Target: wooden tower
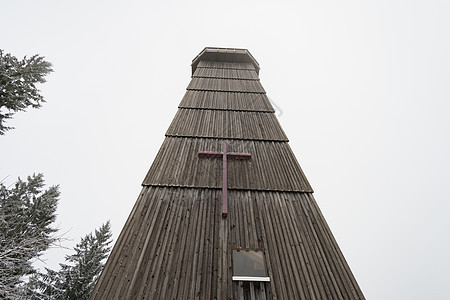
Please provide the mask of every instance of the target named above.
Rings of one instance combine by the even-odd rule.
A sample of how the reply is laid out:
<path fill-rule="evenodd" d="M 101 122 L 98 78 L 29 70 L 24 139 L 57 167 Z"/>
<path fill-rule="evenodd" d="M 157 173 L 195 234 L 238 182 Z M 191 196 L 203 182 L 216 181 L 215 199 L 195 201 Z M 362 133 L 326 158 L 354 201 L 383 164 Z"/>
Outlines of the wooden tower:
<path fill-rule="evenodd" d="M 205 48 L 192 62 L 192 78 L 175 117 L 166 133 L 166 137 L 143 183 L 142 191 L 116 243 L 90 299 L 365 299 L 358 285 L 313 197 L 313 191 L 288 144 L 288 140 L 279 123 L 259 79 L 259 64 L 246 49 Z"/>

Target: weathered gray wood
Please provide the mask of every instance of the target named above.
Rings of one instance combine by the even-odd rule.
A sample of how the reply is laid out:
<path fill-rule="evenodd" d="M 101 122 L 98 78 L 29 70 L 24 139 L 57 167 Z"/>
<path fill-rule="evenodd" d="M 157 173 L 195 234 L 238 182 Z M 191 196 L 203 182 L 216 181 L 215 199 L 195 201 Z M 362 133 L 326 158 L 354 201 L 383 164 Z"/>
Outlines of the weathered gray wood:
<path fill-rule="evenodd" d="M 257 73 L 253 70 L 237 69 L 215 68 L 197 68 L 192 77 L 207 78 L 214 78 L 231 79 L 254 80 L 260 81 Z"/>
<path fill-rule="evenodd" d="M 273 113 L 249 112 L 241 111 L 213 110 L 179 109 L 167 131 L 165 136 L 180 137 L 198 137 L 215 138 L 234 139 L 255 140 L 278 141 L 288 141 L 287 137 L 281 127 L 278 121 Z"/>
<path fill-rule="evenodd" d="M 259 81 L 252 80 L 232 79 L 208 78 L 201 78 L 193 77 L 186 90 L 214 91 L 236 92 L 249 93 L 260 93 L 264 95 L 265 91 Z"/>
<path fill-rule="evenodd" d="M 226 61 L 213 61 L 215 50 L 207 51 L 208 61 L 203 61 L 201 56 L 195 59 L 193 78 L 180 105 L 180 110 L 168 130 L 166 138 L 143 183 L 143 188 L 117 241 L 90 299 L 322 299 L 365 299 L 312 194 L 312 190 L 291 149 L 258 78 L 259 64 L 244 50 L 226 49 L 217 51 L 217 57 L 226 57 Z M 233 248 L 263 249 L 265 264 L 271 282 L 232 282 L 232 252 Z M 199 150 L 220 151 L 223 138 L 227 140 L 229 152 L 245 152 L 253 154 L 250 161 L 228 162 L 228 183 L 229 213 L 227 219 L 221 218 L 221 166 L 206 159 L 199 160 L 197 154 Z M 232 62 L 234 50 L 239 60 Z"/>
<path fill-rule="evenodd" d="M 187 90 L 179 105 L 180 108 L 203 109 L 207 109 L 239 111 L 250 111 L 275 112 L 268 98 L 265 94 L 252 93 L 232 92 L 209 91 L 191 90 Z"/>
<path fill-rule="evenodd" d="M 351 274 L 343 267 L 345 260 L 339 252 L 336 244 L 318 211 L 318 207 L 310 194 L 286 192 L 230 191 L 230 208 L 229 223 L 241 228 L 231 229 L 220 216 L 220 190 L 207 189 L 202 192 L 197 188 L 153 187 L 144 187 L 144 191 L 130 217 L 134 224 L 149 223 L 147 227 L 135 226 L 129 227 L 126 235 L 121 235 L 115 247 L 122 247 L 119 252 L 111 256 L 99 282 L 103 282 L 107 272 L 112 281 L 119 280 L 121 276 L 112 276 L 122 269 L 120 253 L 129 253 L 128 248 L 142 248 L 143 254 L 131 256 L 127 264 L 133 268 L 128 270 L 133 279 L 133 284 L 113 284 L 109 287 L 120 287 L 125 290 L 132 289 L 130 296 L 139 298 L 144 295 L 155 297 L 168 296 L 175 298 L 200 295 L 212 298 L 219 295 L 228 298 L 227 291 L 231 276 L 229 249 L 239 246 L 260 247 L 265 249 L 266 266 L 274 286 L 272 290 L 274 298 L 284 299 L 298 296 L 310 299 L 320 298 L 337 299 L 362 299 L 362 295 Z M 210 264 L 218 267 L 217 277 L 212 275 Z M 152 282 L 154 278 L 163 278 L 159 285 Z M 119 299 L 123 292 L 118 292 L 111 299 Z M 259 236 L 256 229 L 261 231 L 262 241 L 255 240 Z M 123 240 L 130 241 L 129 247 L 123 247 Z M 149 243 L 142 243 L 141 238 L 149 239 Z M 216 288 L 203 291 L 207 286 Z M 228 245 L 230 240 L 237 244 Z M 153 203 L 146 207 L 143 203 Z M 283 243 L 290 247 L 280 247 Z"/>
<path fill-rule="evenodd" d="M 197 67 L 198 68 L 207 68 L 226 69 L 247 70 L 255 70 L 254 66 L 250 63 L 242 63 L 214 61 L 200 61 Z"/>
<path fill-rule="evenodd" d="M 257 141 L 250 140 L 244 142 L 237 140 L 228 140 L 229 152 L 239 152 L 252 153 L 251 160 L 240 161 L 232 160 L 228 161 L 228 189 L 270 190 L 308 192 L 313 192 L 288 144 L 283 142 Z M 195 187 L 208 187 L 221 188 L 221 164 L 211 163 L 210 159 L 199 159 L 198 152 L 206 150 L 220 152 L 222 140 L 218 139 L 167 137 L 164 142 L 142 185 L 178 186 Z M 245 181 L 242 176 L 247 176 Z"/>

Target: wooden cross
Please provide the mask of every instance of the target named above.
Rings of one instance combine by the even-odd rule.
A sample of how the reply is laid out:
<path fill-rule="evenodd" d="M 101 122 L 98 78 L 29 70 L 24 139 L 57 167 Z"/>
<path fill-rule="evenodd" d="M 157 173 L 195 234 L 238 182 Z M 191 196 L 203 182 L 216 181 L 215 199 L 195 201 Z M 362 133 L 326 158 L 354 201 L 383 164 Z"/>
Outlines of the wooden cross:
<path fill-rule="evenodd" d="M 222 174 L 222 216 L 226 219 L 228 211 L 227 202 L 227 158 L 250 159 L 252 154 L 246 153 L 227 153 L 226 142 L 227 141 L 223 141 L 223 147 L 222 152 L 217 152 L 201 151 L 198 153 L 199 157 L 214 157 L 218 158 L 222 157 L 223 162 L 222 166 L 223 170 Z"/>

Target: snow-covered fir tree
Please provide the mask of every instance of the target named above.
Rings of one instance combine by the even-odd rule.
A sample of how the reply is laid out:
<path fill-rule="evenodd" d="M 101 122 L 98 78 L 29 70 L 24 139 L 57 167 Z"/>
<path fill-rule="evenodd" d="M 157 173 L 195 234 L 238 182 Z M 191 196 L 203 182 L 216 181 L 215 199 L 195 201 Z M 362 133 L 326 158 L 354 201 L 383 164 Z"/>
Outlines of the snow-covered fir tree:
<path fill-rule="evenodd" d="M 57 271 L 46 269 L 46 273 L 36 274 L 30 279 L 29 288 L 29 295 L 30 299 L 81 300 L 88 299 L 101 272 L 104 265 L 104 261 L 107 257 L 111 249 L 110 245 L 112 235 L 109 221 L 102 225 L 98 230 L 85 236 L 74 248 L 76 254 L 66 256 L 66 261 L 70 264 L 60 264 L 61 270 Z"/>
<path fill-rule="evenodd" d="M 51 63 L 44 60 L 44 57 L 34 55 L 29 58 L 25 57 L 21 60 L 10 54 L 0 49 L 0 135 L 13 128 L 5 125 L 5 121 L 11 118 L 17 111 L 25 111 L 28 107 L 39 108 L 45 100 L 36 86 L 37 83 L 44 83 L 46 75 L 53 71 Z"/>
<path fill-rule="evenodd" d="M 58 239 L 53 235 L 57 230 L 51 226 L 56 218 L 56 211 L 60 193 L 57 185 L 44 190 L 44 181 L 42 173 L 37 175 L 29 176 L 25 182 L 20 179 L 10 188 L 0 182 L 0 299 L 19 299 L 24 283 L 23 281 L 26 276 L 36 272 L 32 265 L 34 260 L 53 243 Z"/>

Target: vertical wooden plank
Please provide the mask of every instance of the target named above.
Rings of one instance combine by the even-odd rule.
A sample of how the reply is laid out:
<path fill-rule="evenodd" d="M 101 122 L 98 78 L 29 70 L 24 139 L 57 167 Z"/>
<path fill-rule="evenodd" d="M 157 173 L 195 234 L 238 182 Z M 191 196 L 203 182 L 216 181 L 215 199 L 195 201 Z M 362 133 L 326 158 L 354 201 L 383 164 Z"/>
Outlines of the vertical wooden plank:
<path fill-rule="evenodd" d="M 164 260 L 167 265 L 167 269 L 164 273 L 164 279 L 162 283 L 157 286 L 159 289 L 158 293 L 161 299 L 166 299 L 166 292 L 169 293 L 173 289 L 173 285 L 176 274 L 176 264 L 180 262 L 177 259 L 177 255 L 180 243 L 183 238 L 183 234 L 180 230 L 180 226 L 183 222 L 183 216 L 186 212 L 185 207 L 188 207 L 188 203 L 185 203 L 184 195 L 185 191 L 181 189 L 178 189 L 178 196 L 173 198 L 173 203 L 172 208 L 175 212 L 175 225 L 173 230 L 171 230 L 171 237 L 169 241 L 170 243 L 168 247 L 167 259 Z"/>
<path fill-rule="evenodd" d="M 147 231 L 147 233 L 144 244 L 137 263 L 136 267 L 135 267 L 133 276 L 130 282 L 129 287 L 127 293 L 127 298 L 133 298 L 132 295 L 136 295 L 138 288 L 134 288 L 137 282 L 142 274 L 143 270 L 140 269 L 143 264 L 146 253 L 151 253 L 155 250 L 147 252 L 147 248 L 150 247 L 149 244 L 153 231 L 153 227 L 156 226 L 156 232 L 158 232 L 162 226 L 161 223 L 157 223 L 156 220 L 158 218 L 153 218 L 152 223 L 151 230 Z M 164 215 L 168 209 L 168 205 L 162 201 L 159 201 L 159 205 L 163 206 L 157 211 Z"/>
<path fill-rule="evenodd" d="M 193 208 L 193 189 L 185 189 L 183 193 L 182 201 L 187 203 L 185 213 L 183 217 L 183 221 L 182 226 L 180 231 L 181 239 L 179 251 L 174 252 L 177 254 L 174 258 L 177 263 L 177 265 L 174 276 L 173 282 L 172 289 L 169 290 L 168 298 L 172 299 L 176 299 L 180 281 L 181 277 L 181 273 L 182 267 L 184 263 L 184 259 L 183 258 L 186 253 L 186 245 L 189 237 L 191 241 L 192 237 L 181 229 L 185 229 L 189 228 L 191 212 Z"/>
<path fill-rule="evenodd" d="M 159 278 L 163 277 L 161 270 L 162 262 L 166 259 L 168 241 L 171 237 L 170 233 L 174 219 L 175 211 L 172 206 L 173 198 L 177 194 L 177 190 L 172 190 L 165 200 L 166 212 L 163 217 L 166 222 L 161 222 L 158 231 L 158 236 L 157 238 L 159 246 L 164 250 L 157 252 L 156 255 L 152 255 L 155 251 L 148 251 L 148 249 L 143 249 L 145 263 L 143 263 L 141 267 L 144 271 L 139 277 L 141 282 L 151 282 L 151 285 L 140 284 L 140 289 L 136 288 L 138 297 L 145 295 L 149 292 L 150 295 L 156 294 L 156 282 L 161 283 Z M 149 276 L 152 276 L 153 280 L 149 281 Z M 150 291 L 148 291 L 148 286 L 151 286 Z"/>
<path fill-rule="evenodd" d="M 290 286 L 290 288 L 295 295 L 299 295 L 305 300 L 306 296 L 302 288 L 302 285 L 300 277 L 299 259 L 296 254 L 296 252 L 292 251 L 294 244 L 292 238 L 293 234 L 291 225 L 287 223 L 289 219 L 286 214 L 286 206 L 285 199 L 281 198 L 279 193 L 273 193 L 275 200 L 279 203 L 280 221 L 279 225 L 285 228 L 284 233 L 286 244 L 291 246 L 285 247 L 285 250 L 287 253 L 288 260 L 285 262 L 291 266 L 293 271 L 292 278 L 293 280 Z M 312 296 L 311 299 L 315 299 Z"/>

